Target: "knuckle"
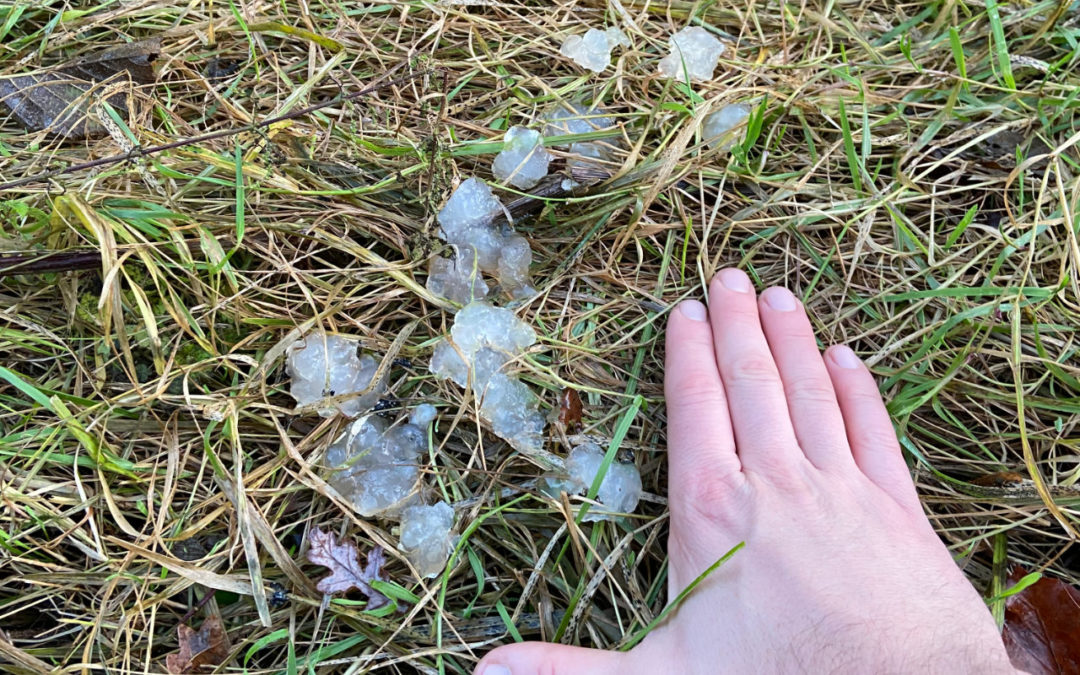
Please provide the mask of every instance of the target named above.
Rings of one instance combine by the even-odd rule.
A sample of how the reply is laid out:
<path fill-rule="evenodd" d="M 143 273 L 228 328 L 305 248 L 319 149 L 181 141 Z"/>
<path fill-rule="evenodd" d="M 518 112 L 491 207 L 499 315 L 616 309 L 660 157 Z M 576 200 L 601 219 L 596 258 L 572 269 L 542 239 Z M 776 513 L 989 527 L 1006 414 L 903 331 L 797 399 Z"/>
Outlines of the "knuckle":
<path fill-rule="evenodd" d="M 819 407 L 824 405 L 837 406 L 837 401 L 835 393 L 831 385 L 827 382 L 814 377 L 806 377 L 793 382 L 788 389 L 788 398 L 793 407 L 805 405 Z"/>
<path fill-rule="evenodd" d="M 771 358 L 765 355 L 757 354 L 739 355 L 730 362 L 728 372 L 733 382 L 738 383 L 758 384 L 765 383 L 771 384 L 779 381 L 779 376 L 775 364 Z"/>
<path fill-rule="evenodd" d="M 853 436 L 852 442 L 869 452 L 901 457 L 899 445 L 895 432 L 891 426 L 886 427 L 870 426 L 857 426 L 849 431 Z"/>
<path fill-rule="evenodd" d="M 672 500 L 671 507 L 676 513 L 676 517 L 684 522 L 697 523 L 706 523 L 721 527 L 729 527 L 740 519 L 739 509 L 733 507 L 741 498 L 741 491 L 736 483 L 730 476 L 714 471 L 702 471 L 695 474 L 693 479 L 678 488 L 678 497 Z"/>
<path fill-rule="evenodd" d="M 726 404 L 723 391 L 718 382 L 713 378 L 701 376 L 691 376 L 679 381 L 670 381 L 668 398 L 677 405 L 698 410 L 715 410 Z"/>

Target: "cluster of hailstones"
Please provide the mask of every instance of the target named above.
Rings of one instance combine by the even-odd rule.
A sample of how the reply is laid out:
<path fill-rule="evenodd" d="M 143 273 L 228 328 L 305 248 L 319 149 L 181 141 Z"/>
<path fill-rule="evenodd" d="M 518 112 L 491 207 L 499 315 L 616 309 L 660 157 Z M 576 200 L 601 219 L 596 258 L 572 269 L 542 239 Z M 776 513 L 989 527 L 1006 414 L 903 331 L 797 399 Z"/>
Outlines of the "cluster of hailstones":
<path fill-rule="evenodd" d="M 429 431 L 438 414 L 435 407 L 427 403 L 415 406 L 407 418 L 393 423 L 376 414 L 367 413 L 386 391 L 386 379 L 378 377 L 378 365 L 370 354 L 359 357 L 356 338 L 316 330 L 288 348 L 286 367 L 291 380 L 291 391 L 300 411 L 316 411 L 325 418 L 339 414 L 356 419 L 327 449 L 324 460 L 330 471 L 328 483 L 353 505 L 359 515 L 400 520 L 399 548 L 422 577 L 433 577 L 443 569 L 459 538 L 453 533 L 454 508 L 442 501 L 425 505 L 421 492 L 420 463 L 429 449 Z M 480 403 L 480 416 L 496 434 L 525 455 L 541 453 L 546 418 L 540 411 L 538 398 L 508 367 L 536 341 L 535 331 L 508 309 L 474 301 L 457 313 L 449 337 L 437 343 L 429 368 L 438 377 L 471 389 Z M 572 450 L 563 470 L 546 472 L 539 485 L 545 494 L 557 498 L 561 491 L 574 495 L 587 493 L 600 471 L 605 455 L 598 445 L 586 442 Z M 633 462 L 610 464 L 596 494 L 601 505 L 586 515 L 589 520 L 597 520 L 633 512 L 643 490 L 639 473 Z"/>
<path fill-rule="evenodd" d="M 534 295 L 529 272 L 532 254 L 528 241 L 501 222 L 509 220 L 505 206 L 481 178 L 471 177 L 461 182 L 437 216 L 440 237 L 450 245 L 450 257 L 435 257 L 430 264 L 426 287 L 431 293 L 460 305 L 487 299 L 492 290 L 483 275 L 494 276 L 501 290 L 514 299 L 524 299 Z M 496 182 L 522 190 L 531 189 L 547 176 L 552 156 L 544 147 L 544 139 L 613 129 L 615 123 L 578 103 L 563 103 L 543 115 L 544 133 L 518 125 L 508 128 L 503 138 L 503 148 L 494 158 L 491 169 Z M 688 27 L 669 37 L 670 53 L 659 61 L 659 71 L 665 77 L 694 82 L 710 80 L 726 47 L 702 27 Z M 605 30 L 590 28 L 584 35 L 569 35 L 559 51 L 581 66 L 598 73 L 609 67 L 612 50 L 618 46 L 629 47 L 630 39 L 620 30 L 611 26 Z M 611 165 L 619 149 L 612 141 L 594 140 L 552 144 L 568 152 L 566 171 L 571 177 Z M 703 138 L 713 147 L 728 148 L 734 141 L 734 131 L 744 123 L 750 111 L 746 104 L 729 104 L 706 116 L 702 126 Z M 568 177 L 562 186 L 568 190 L 577 184 Z"/>
<path fill-rule="evenodd" d="M 329 446 L 324 459 L 331 471 L 328 481 L 362 516 L 400 519 L 399 547 L 423 578 L 439 574 L 456 545 L 453 507 L 443 501 L 426 505 L 421 494 L 419 464 L 429 447 L 429 433 L 438 411 L 430 404 L 420 404 L 395 424 L 369 412 L 386 392 L 387 384 L 373 355 L 359 355 L 357 338 L 315 330 L 288 348 L 287 368 L 298 409 L 328 417 L 340 414 L 356 420 Z M 482 274 L 494 275 L 502 291 L 519 300 L 534 295 L 529 272 L 532 254 L 527 239 L 497 224 L 507 210 L 483 180 L 473 177 L 461 182 L 438 215 L 441 236 L 454 249 L 452 257 L 433 259 L 426 284 L 429 291 L 465 307 L 456 314 L 450 335 L 437 344 L 429 367 L 433 374 L 472 391 L 480 403 L 479 414 L 495 434 L 526 455 L 540 453 L 546 421 L 536 396 L 513 372 L 511 366 L 536 340 L 535 331 L 508 309 L 485 303 L 491 289 Z M 533 188 L 547 176 L 551 155 L 545 150 L 540 132 L 513 125 L 504 136 L 504 146 L 492 163 L 495 180 L 522 190 Z M 663 76 L 691 82 L 710 80 L 725 46 L 701 27 L 689 27 L 670 37 L 671 52 L 658 63 Z M 572 449 L 562 470 L 547 472 L 538 483 L 542 492 L 556 498 L 561 492 L 576 495 L 588 492 L 605 465 L 606 454 L 600 446 L 586 442 Z M 640 474 L 633 462 L 610 461 L 595 495 L 599 503 L 585 518 L 597 520 L 635 511 L 642 489 Z M 608 68 L 613 48 L 630 46 L 630 39 L 618 28 L 590 29 L 583 35 L 569 35 L 559 51 L 581 66 L 598 73 Z M 551 109 L 544 119 L 544 136 L 576 135 L 613 128 L 614 122 L 574 102 Z M 734 133 L 750 114 L 747 105 L 733 103 L 705 117 L 702 137 L 713 146 L 729 147 Z M 553 145 L 568 152 L 567 173 L 612 162 L 618 147 L 603 141 L 577 141 Z M 575 186 L 569 178 L 563 188 Z"/>

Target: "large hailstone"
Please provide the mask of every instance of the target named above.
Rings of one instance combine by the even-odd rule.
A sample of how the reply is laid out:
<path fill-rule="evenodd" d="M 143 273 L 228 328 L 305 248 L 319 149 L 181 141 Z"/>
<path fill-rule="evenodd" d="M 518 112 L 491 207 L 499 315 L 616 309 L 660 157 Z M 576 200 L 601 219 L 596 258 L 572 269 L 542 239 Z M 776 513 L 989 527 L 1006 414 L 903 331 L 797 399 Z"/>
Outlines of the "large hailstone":
<path fill-rule="evenodd" d="M 516 188 L 526 190 L 539 183 L 542 178 L 548 174 L 548 165 L 551 161 L 551 153 L 543 149 L 543 138 L 539 132 L 520 126 L 511 126 L 503 138 L 503 148 L 495 157 L 495 161 L 491 163 L 491 172 L 500 183 L 508 183 Z"/>
<path fill-rule="evenodd" d="M 361 395 L 345 399 L 319 408 L 318 413 L 324 417 L 330 417 L 339 412 L 349 417 L 354 417 L 374 406 L 385 391 L 385 381 L 372 384 L 379 365 L 371 355 L 357 356 L 358 339 L 315 330 L 287 349 L 286 370 L 291 379 L 290 393 L 301 407 L 328 399 L 364 391 L 370 387 L 370 391 Z"/>
<path fill-rule="evenodd" d="M 622 31 L 615 27 L 611 27 L 603 31 L 592 27 L 583 35 L 571 35 L 566 38 L 560 49 L 560 53 L 575 61 L 580 66 L 597 73 L 603 72 L 610 64 L 610 55 L 614 47 L 620 45 L 626 47 L 630 46 L 630 40 Z"/>
<path fill-rule="evenodd" d="M 636 508 L 642 494 L 642 481 L 636 465 L 631 462 L 612 461 L 600 485 L 596 498 L 603 505 L 601 509 L 593 506 L 585 516 L 585 521 L 595 521 L 611 518 L 615 514 L 632 513 Z M 559 492 L 565 492 L 570 495 L 585 495 L 599 472 L 605 456 L 604 450 L 598 444 L 587 442 L 574 448 L 566 460 L 565 473 L 545 475 L 541 484 L 541 490 L 553 498 L 558 498 Z"/>
<path fill-rule="evenodd" d="M 540 133 L 521 126 L 513 126 L 504 135 L 504 148 L 495 157 L 492 167 L 493 174 L 498 181 L 523 189 L 531 188 L 546 176 L 551 155 L 544 149 Z"/>
<path fill-rule="evenodd" d="M 443 340 L 437 344 L 429 367 L 431 372 L 443 379 L 449 379 L 463 387 L 470 386 L 480 403 L 480 416 L 491 425 L 492 431 L 516 449 L 526 454 L 540 451 L 543 441 L 542 435 L 546 422 L 539 410 L 539 401 L 524 383 L 503 371 L 509 361 L 521 354 L 536 341 L 535 332 L 508 309 L 494 307 L 484 302 L 474 302 L 458 312 L 451 330 L 451 341 Z"/>
<path fill-rule="evenodd" d="M 332 443 L 326 452 L 325 463 L 334 470 L 327 482 L 352 503 L 357 512 L 366 517 L 387 513 L 391 515 L 405 505 L 414 494 L 419 477 L 419 460 L 427 448 L 427 435 L 425 429 L 411 422 L 391 427 L 382 417 L 370 415 L 353 423 L 348 430 Z"/>
<path fill-rule="evenodd" d="M 454 246 L 454 255 L 448 259 L 438 256 L 431 259 L 426 287 L 434 295 L 448 299 L 459 304 L 467 304 L 475 300 L 482 300 L 488 295 L 489 287 L 482 277 L 482 271 L 477 264 L 476 249 L 467 245 Z"/>
<path fill-rule="evenodd" d="M 451 533 L 454 521 L 454 513 L 453 508 L 441 501 L 433 505 L 417 505 L 406 507 L 402 513 L 399 547 L 422 578 L 434 577 L 443 570 L 460 537 Z"/>
<path fill-rule="evenodd" d="M 530 297 L 536 291 L 530 286 L 529 269 L 531 254 L 527 241 L 519 235 L 504 232 L 493 220 L 504 211 L 502 205 L 485 182 L 476 178 L 469 178 L 459 185 L 437 217 L 443 239 L 457 248 L 454 257 L 447 259 L 439 258 L 432 261 L 425 287 L 434 294 L 462 304 L 485 298 L 489 290 L 479 272 L 497 275 L 502 289 L 516 298 Z"/>
<path fill-rule="evenodd" d="M 735 133 L 738 128 L 742 126 L 750 114 L 750 109 L 746 104 L 729 104 L 719 110 L 708 115 L 703 121 L 702 130 L 703 139 L 712 147 L 724 150 L 733 146 L 737 141 L 741 133 Z"/>
<path fill-rule="evenodd" d="M 669 38 L 671 53 L 663 58 L 659 64 L 660 75 L 685 82 L 688 74 L 691 81 L 698 82 L 711 80 L 719 59 L 725 50 L 724 44 L 700 26 L 686 27 Z"/>

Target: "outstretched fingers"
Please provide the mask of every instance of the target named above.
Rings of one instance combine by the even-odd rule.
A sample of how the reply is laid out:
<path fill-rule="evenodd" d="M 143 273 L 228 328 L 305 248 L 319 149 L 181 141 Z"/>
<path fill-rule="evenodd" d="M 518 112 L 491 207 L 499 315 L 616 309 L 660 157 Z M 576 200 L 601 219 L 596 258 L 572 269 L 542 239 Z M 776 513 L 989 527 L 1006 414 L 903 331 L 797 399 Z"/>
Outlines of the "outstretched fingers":
<path fill-rule="evenodd" d="M 846 426 L 848 440 L 855 463 L 867 477 L 901 504 L 919 510 L 918 498 L 910 473 L 903 459 L 893 426 L 873 376 L 856 354 L 847 346 L 837 345 L 827 349 L 825 362 L 832 381 Z"/>
<path fill-rule="evenodd" d="M 729 268 L 719 271 L 710 286 L 710 318 L 713 330 L 714 348 L 723 388 L 726 393 L 739 459 L 746 470 L 772 475 L 787 473 L 800 462 L 805 462 L 796 441 L 779 371 L 761 326 L 756 296 L 750 279 L 740 270 Z"/>
<path fill-rule="evenodd" d="M 762 326 L 779 372 L 796 438 L 806 457 L 818 468 L 854 468 L 845 432 L 844 423 L 829 374 L 813 334 L 812 326 L 802 305 L 794 295 L 785 288 L 775 287 L 763 291 L 759 305 Z"/>
<path fill-rule="evenodd" d="M 713 337 L 705 305 L 695 300 L 686 300 L 671 313 L 666 336 L 665 391 L 667 404 L 670 480 L 673 496 L 683 487 L 695 485 L 704 477 L 733 475 L 739 472 L 740 464 L 736 453 L 727 404 L 713 349 Z"/>

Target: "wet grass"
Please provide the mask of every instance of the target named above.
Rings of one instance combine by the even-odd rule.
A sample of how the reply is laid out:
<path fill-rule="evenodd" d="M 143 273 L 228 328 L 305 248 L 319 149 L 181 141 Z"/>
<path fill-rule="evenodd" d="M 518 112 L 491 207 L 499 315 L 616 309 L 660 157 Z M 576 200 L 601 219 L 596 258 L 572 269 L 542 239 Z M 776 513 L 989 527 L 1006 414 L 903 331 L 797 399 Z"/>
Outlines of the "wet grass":
<path fill-rule="evenodd" d="M 324 3 L 64 4 L 53 2 L 0 6 L 0 73 L 12 74 L 132 39 L 163 37 L 157 78 L 115 135 L 74 144 L 0 124 L 0 182 L 227 128 L 242 132 L 0 193 L 3 251 L 90 251 L 100 262 L 83 271 L 26 271 L 0 278 L 0 631 L 0 659 L 10 671 L 161 671 L 181 623 L 220 613 L 232 642 L 231 671 L 467 673 L 483 650 L 502 641 L 539 638 L 614 648 L 635 640 L 667 603 L 662 329 L 667 310 L 724 265 L 740 265 L 762 286 L 785 283 L 805 300 L 822 343 L 849 342 L 877 372 L 932 521 L 978 587 L 991 595 L 995 555 L 1075 582 L 1080 401 L 1077 209 L 1080 7 L 1071 1 L 824 4 L 624 1 L 620 3 Z M 426 374 L 431 345 L 451 324 L 444 305 L 424 291 L 426 261 L 443 248 L 434 235 L 434 214 L 458 180 L 474 174 L 487 178 L 503 130 L 514 124 L 537 125 L 544 111 L 563 99 L 593 102 L 617 123 L 624 152 L 613 178 L 582 195 L 548 199 L 539 214 L 516 223 L 533 244 L 538 297 L 518 309 L 542 338 L 522 367 L 548 407 L 566 385 L 582 393 L 587 433 L 634 453 L 649 495 L 637 514 L 618 523 L 582 523 L 530 487 L 540 469 L 480 428 L 471 399 Z M 284 343 L 314 325 L 358 335 L 373 353 L 395 352 L 389 382 L 400 408 L 431 401 L 441 410 L 424 474 L 431 493 L 458 503 L 462 543 L 446 575 L 419 583 L 399 557 L 388 568 L 400 595 L 415 599 L 399 614 L 367 613 L 355 598 L 325 602 L 312 586 L 323 570 L 303 561 L 303 534 L 315 524 L 393 549 L 393 524 L 359 518 L 327 488 L 319 458 L 344 422 L 295 416 L 280 358 Z M 688 23 L 706 26 L 730 45 L 714 81 L 687 90 L 655 75 L 669 34 Z M 565 34 L 617 23 L 634 42 L 602 76 L 585 74 L 557 54 Z M 740 100 L 754 107 L 744 143 L 728 152 L 706 147 L 696 131 L 708 109 Z M 262 129 L 250 124 L 356 92 L 396 67 L 416 78 Z M 266 602 L 272 581 L 288 587 L 291 602 L 279 608 Z"/>

